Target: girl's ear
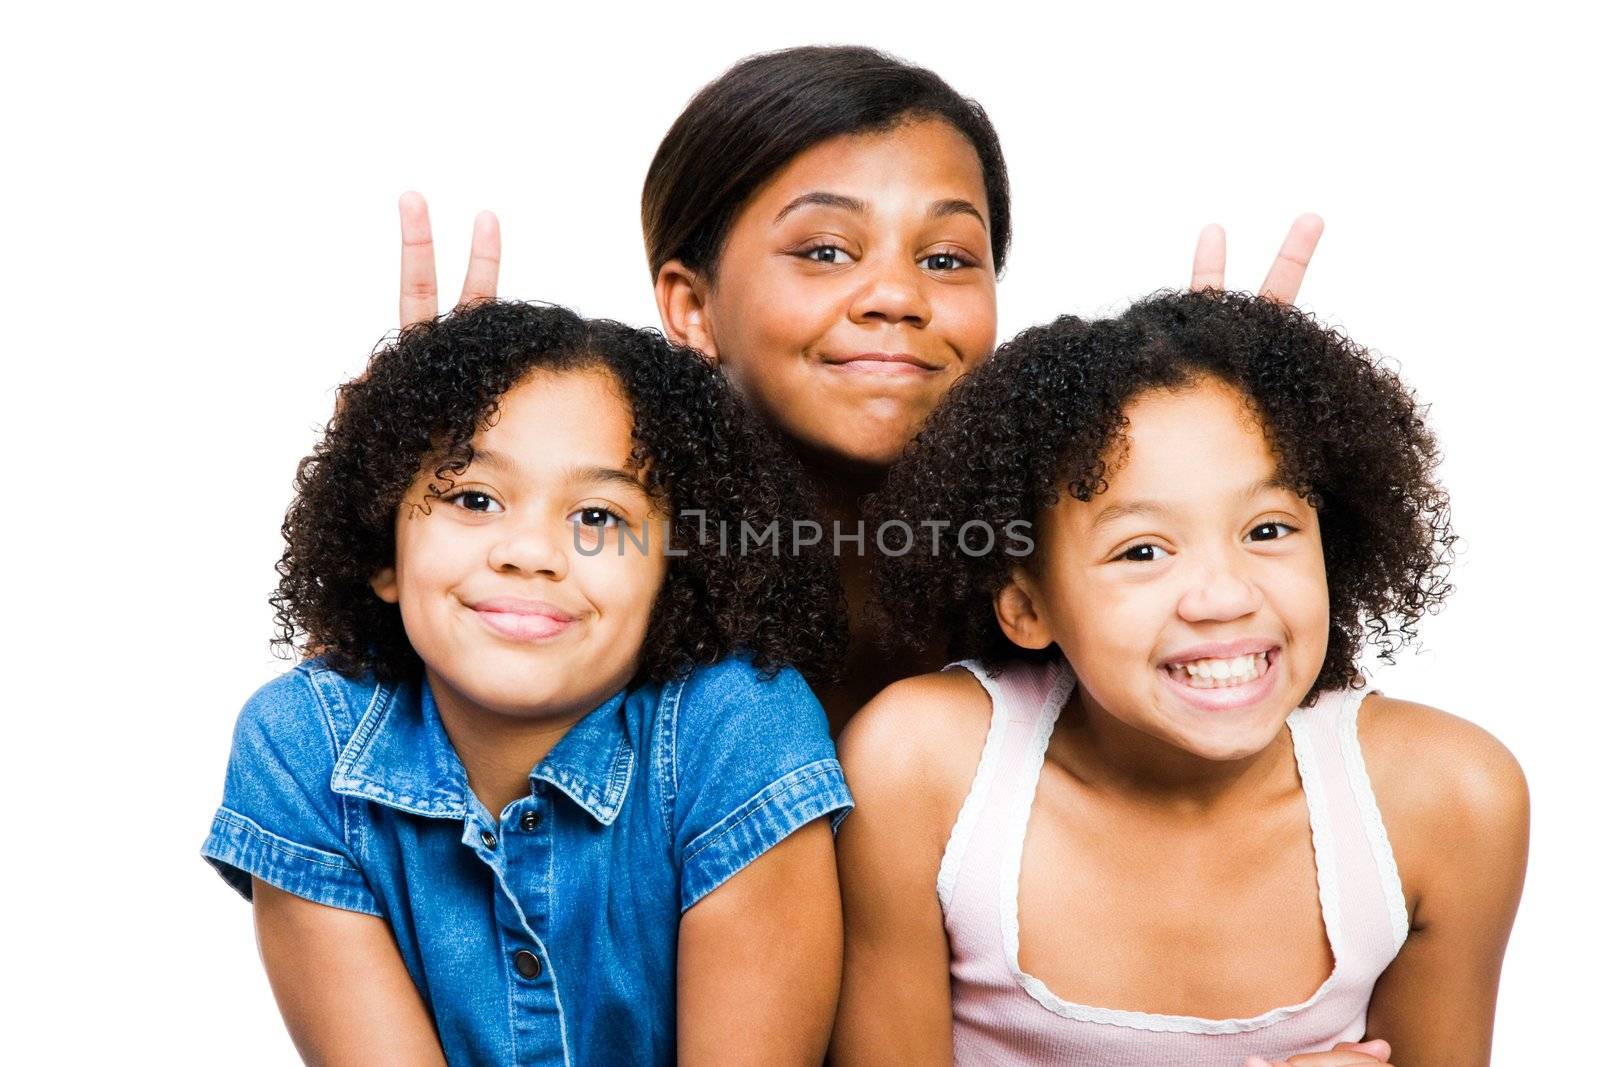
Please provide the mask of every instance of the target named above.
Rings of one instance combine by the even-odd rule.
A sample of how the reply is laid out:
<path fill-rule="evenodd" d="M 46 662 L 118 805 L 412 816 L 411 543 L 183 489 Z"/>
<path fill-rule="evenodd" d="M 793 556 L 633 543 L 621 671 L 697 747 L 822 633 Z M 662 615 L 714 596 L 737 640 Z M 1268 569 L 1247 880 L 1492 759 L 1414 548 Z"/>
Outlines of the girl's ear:
<path fill-rule="evenodd" d="M 675 258 L 663 265 L 656 278 L 655 289 L 656 301 L 666 337 L 673 343 L 698 350 L 713 366 L 719 359 L 706 305 L 707 287 L 703 279 Z"/>
<path fill-rule="evenodd" d="M 1017 646 L 1033 649 L 1044 649 L 1055 641 L 1043 611 L 1044 600 L 1033 578 L 1023 568 L 1014 568 L 1009 581 L 994 595 L 994 607 L 997 619 L 1005 636 Z"/>
<path fill-rule="evenodd" d="M 398 604 L 398 585 L 395 567 L 390 566 L 379 570 L 369 579 L 369 583 L 375 594 L 383 601 L 390 604 Z"/>

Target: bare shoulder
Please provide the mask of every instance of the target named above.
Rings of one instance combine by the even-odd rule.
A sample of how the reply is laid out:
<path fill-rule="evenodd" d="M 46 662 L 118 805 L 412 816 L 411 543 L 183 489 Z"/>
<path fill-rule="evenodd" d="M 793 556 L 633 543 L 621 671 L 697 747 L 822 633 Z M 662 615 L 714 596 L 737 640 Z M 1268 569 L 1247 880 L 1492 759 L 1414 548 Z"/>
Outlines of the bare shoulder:
<path fill-rule="evenodd" d="M 885 688 L 853 716 L 838 740 L 839 757 L 857 803 L 858 815 L 880 802 L 894 805 L 902 819 L 911 815 L 947 832 L 975 776 L 990 724 L 991 704 L 986 690 L 969 671 L 955 669 L 906 678 Z"/>
<path fill-rule="evenodd" d="M 1486 866 L 1518 871 L 1525 862 L 1528 838 L 1529 796 L 1527 780 L 1516 758 L 1497 738 L 1479 726 L 1434 707 L 1375 694 L 1364 699 L 1358 715 L 1358 735 L 1376 799 L 1392 841 L 1409 895 L 1426 892 L 1428 884 L 1460 878 L 1463 868 L 1482 872 Z"/>
<path fill-rule="evenodd" d="M 1374 694 L 1363 700 L 1358 719 L 1358 732 L 1364 757 L 1375 787 L 1395 795 L 1397 799 L 1425 801 L 1429 807 L 1448 810 L 1456 816 L 1488 815 L 1515 806 L 1527 807 L 1527 781 L 1517 760 L 1505 745 L 1480 726 L 1431 706 Z"/>

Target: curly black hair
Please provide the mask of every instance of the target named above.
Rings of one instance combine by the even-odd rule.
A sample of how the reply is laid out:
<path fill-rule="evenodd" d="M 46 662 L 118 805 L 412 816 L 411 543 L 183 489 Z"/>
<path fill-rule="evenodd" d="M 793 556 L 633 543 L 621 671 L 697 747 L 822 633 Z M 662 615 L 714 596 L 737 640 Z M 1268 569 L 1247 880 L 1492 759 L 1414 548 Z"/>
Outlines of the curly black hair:
<path fill-rule="evenodd" d="M 442 318 L 410 326 L 374 354 L 365 374 L 341 386 L 336 411 L 314 451 L 299 463 L 294 498 L 283 524 L 284 548 L 274 597 L 278 651 L 318 655 L 347 676 L 370 672 L 385 682 L 420 676 L 422 665 L 406 636 L 398 607 L 378 599 L 368 582 L 377 571 L 394 564 L 396 511 L 420 472 L 431 469 L 430 495 L 442 495 L 473 458 L 472 438 L 496 416 L 499 398 L 531 372 L 603 369 L 615 378 L 632 405 L 633 463 L 664 514 L 703 511 L 705 527 L 674 523 L 667 576 L 652 610 L 638 673 L 659 682 L 741 650 L 767 675 L 788 663 L 814 679 L 834 678 L 847 643 L 843 597 L 833 563 L 819 552 L 728 553 L 699 533 L 720 523 L 760 528 L 817 510 L 787 455 L 716 370 L 694 352 L 673 346 L 658 333 L 604 320 L 587 320 L 562 307 L 488 300 Z"/>
<path fill-rule="evenodd" d="M 1435 479 L 1439 450 L 1412 390 L 1367 350 L 1295 308 L 1245 294 L 1214 291 L 1153 294 L 1116 318 L 1090 322 L 1069 315 L 1021 333 L 955 386 L 869 504 L 869 522 L 947 520 L 955 527 L 979 519 L 998 531 L 1017 519 L 1031 523 L 1064 492 L 1083 502 L 1107 488 L 1108 458 L 1126 438 L 1128 403 L 1149 390 L 1180 388 L 1207 376 L 1237 388 L 1258 414 L 1284 480 L 1318 509 L 1331 607 L 1328 652 L 1309 699 L 1324 690 L 1359 684 L 1357 660 L 1365 639 L 1385 661 L 1416 635 L 1416 624 L 1448 595 L 1453 542 L 1447 495 Z M 943 552 L 932 539 L 919 538 L 905 555 L 880 562 L 875 581 L 882 607 L 896 617 L 927 620 L 932 633 L 948 633 L 950 657 L 977 657 L 992 669 L 1007 660 L 1059 657 L 1059 649 L 1023 650 L 1006 639 L 994 615 L 993 598 L 1030 554 Z"/>

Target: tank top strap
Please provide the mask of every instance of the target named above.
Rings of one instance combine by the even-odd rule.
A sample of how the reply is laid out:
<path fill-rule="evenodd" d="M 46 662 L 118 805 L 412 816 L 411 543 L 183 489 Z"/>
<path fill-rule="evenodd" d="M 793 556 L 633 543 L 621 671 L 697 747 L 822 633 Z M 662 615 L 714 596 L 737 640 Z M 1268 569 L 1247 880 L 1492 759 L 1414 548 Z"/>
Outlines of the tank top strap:
<path fill-rule="evenodd" d="M 1379 974 L 1401 949 L 1410 925 L 1395 859 L 1376 801 L 1358 739 L 1358 717 L 1365 692 L 1353 689 L 1323 693 L 1313 705 L 1294 710 L 1288 721 L 1310 813 L 1314 845 L 1318 853 L 1319 878 L 1325 897 L 1331 894 L 1333 907 L 1327 908 L 1328 935 L 1341 971 L 1353 971 L 1349 978 Z"/>
<path fill-rule="evenodd" d="M 947 666 L 969 669 L 988 693 L 992 705 L 990 724 L 972 787 L 960 809 L 940 865 L 935 889 L 953 940 L 954 965 L 959 968 L 963 957 L 969 961 L 1003 961 L 1002 920 L 1009 911 L 1008 893 L 1014 888 L 998 876 L 1016 828 L 1024 824 L 1033 800 L 1046 749 L 1057 718 L 1071 691 L 1074 678 L 1062 660 L 1043 664 L 1014 661 L 992 676 L 976 660 Z"/>

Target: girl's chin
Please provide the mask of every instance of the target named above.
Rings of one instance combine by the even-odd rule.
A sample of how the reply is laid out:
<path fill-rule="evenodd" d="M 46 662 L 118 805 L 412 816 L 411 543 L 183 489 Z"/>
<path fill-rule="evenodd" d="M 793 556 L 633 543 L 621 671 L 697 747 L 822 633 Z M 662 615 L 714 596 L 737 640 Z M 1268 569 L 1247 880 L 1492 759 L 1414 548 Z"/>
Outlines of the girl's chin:
<path fill-rule="evenodd" d="M 1264 751 L 1278 731 L 1274 730 L 1256 735 L 1228 737 L 1188 737 L 1182 746 L 1194 755 L 1212 762 L 1221 763 L 1249 759 Z"/>
<path fill-rule="evenodd" d="M 812 428 L 794 428 L 788 430 L 790 438 L 804 456 L 825 467 L 881 475 L 902 455 L 915 430 L 896 427 L 847 435 L 834 435 L 839 426 L 830 426 L 820 433 L 807 432 Z M 840 425 L 848 425 L 841 418 Z"/>
<path fill-rule="evenodd" d="M 1173 734 L 1169 739 L 1185 750 L 1205 759 L 1221 762 L 1250 758 L 1265 750 L 1280 733 L 1292 707 L 1280 706 L 1274 701 L 1265 701 L 1245 709 L 1225 714 L 1184 705 L 1167 704 L 1167 719 Z"/>

